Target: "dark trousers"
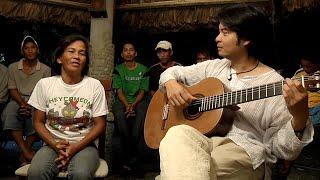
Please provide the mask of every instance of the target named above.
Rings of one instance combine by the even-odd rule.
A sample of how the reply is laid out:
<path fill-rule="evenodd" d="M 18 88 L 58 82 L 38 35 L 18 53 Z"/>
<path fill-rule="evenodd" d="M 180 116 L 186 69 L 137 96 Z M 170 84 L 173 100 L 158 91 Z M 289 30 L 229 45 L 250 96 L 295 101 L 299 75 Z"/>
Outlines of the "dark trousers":
<path fill-rule="evenodd" d="M 127 165 L 133 165 L 139 161 L 145 143 L 144 140 L 143 130 L 144 128 L 144 122 L 147 109 L 147 104 L 145 101 L 141 101 L 137 106 L 135 110 L 135 116 L 131 116 L 126 119 L 125 110 L 125 106 L 117 99 L 113 106 L 113 112 L 115 117 L 115 121 L 119 131 L 120 141 L 121 146 L 120 155 L 122 160 L 122 164 Z"/>

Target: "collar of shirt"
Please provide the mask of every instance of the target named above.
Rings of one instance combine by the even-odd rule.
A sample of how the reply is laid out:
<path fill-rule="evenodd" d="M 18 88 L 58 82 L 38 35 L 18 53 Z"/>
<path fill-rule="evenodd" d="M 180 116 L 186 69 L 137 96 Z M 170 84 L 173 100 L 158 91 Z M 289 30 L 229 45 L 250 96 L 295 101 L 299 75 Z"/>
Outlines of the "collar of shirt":
<path fill-rule="evenodd" d="M 24 58 L 23 58 L 19 61 L 18 66 L 18 70 L 22 70 L 23 68 L 23 62 Z M 37 58 L 37 63 L 35 69 L 35 70 L 39 71 L 40 69 L 40 63 L 38 59 Z"/>

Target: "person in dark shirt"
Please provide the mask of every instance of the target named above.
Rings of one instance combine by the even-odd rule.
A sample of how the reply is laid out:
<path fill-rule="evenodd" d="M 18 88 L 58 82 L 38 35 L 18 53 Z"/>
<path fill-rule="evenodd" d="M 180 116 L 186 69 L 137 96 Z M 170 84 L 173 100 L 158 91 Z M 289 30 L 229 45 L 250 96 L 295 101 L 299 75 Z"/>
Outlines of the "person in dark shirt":
<path fill-rule="evenodd" d="M 159 61 L 160 62 L 155 64 L 150 67 L 147 73 L 147 75 L 149 78 L 149 85 L 150 95 L 153 96 L 153 95 L 158 89 L 160 76 L 162 72 L 163 72 L 168 68 L 177 65 L 181 65 L 180 63 L 176 62 L 172 59 L 173 52 L 172 45 L 169 41 L 163 40 L 161 42 L 160 40 L 155 48 Z"/>

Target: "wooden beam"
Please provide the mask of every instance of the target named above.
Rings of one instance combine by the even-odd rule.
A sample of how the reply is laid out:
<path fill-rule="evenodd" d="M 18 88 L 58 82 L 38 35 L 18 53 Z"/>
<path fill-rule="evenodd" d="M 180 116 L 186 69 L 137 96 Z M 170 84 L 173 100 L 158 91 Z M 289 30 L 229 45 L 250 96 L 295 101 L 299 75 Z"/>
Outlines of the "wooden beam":
<path fill-rule="evenodd" d="M 132 4 L 120 5 L 116 7 L 116 9 L 121 10 L 129 10 L 148 9 L 154 9 L 172 7 L 191 6 L 198 6 L 215 5 L 231 3 L 243 3 L 268 2 L 271 0 L 174 0 L 170 1 L 162 1 L 149 3 L 145 3 L 140 1 L 140 3 Z"/>
<path fill-rule="evenodd" d="M 52 4 L 61 6 L 65 6 L 78 9 L 84 9 L 89 10 L 91 7 L 91 2 L 90 4 L 88 3 L 83 3 L 67 0 L 32 0 L 30 1 L 36 2 L 48 4 Z"/>

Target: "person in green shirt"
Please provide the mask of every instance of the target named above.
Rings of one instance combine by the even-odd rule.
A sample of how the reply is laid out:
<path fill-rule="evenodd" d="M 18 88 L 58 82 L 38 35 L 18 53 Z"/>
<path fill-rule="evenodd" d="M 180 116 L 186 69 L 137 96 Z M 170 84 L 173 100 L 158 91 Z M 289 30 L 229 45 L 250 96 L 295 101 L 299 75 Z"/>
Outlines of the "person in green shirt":
<path fill-rule="evenodd" d="M 121 56 L 124 62 L 121 64 L 115 67 L 113 74 L 113 87 L 116 91 L 116 95 L 117 97 L 113 106 L 113 112 L 115 116 L 115 120 L 118 126 L 121 144 L 122 160 L 122 166 L 123 170 L 128 171 L 139 170 L 139 158 L 141 153 L 138 149 L 144 142 L 143 133 L 144 121 L 147 108 L 147 103 L 145 99 L 146 92 L 148 91 L 149 81 L 148 77 L 145 76 L 147 69 L 144 65 L 136 62 L 137 53 L 134 44 L 130 42 L 131 43 L 124 43 L 123 46 Z"/>

